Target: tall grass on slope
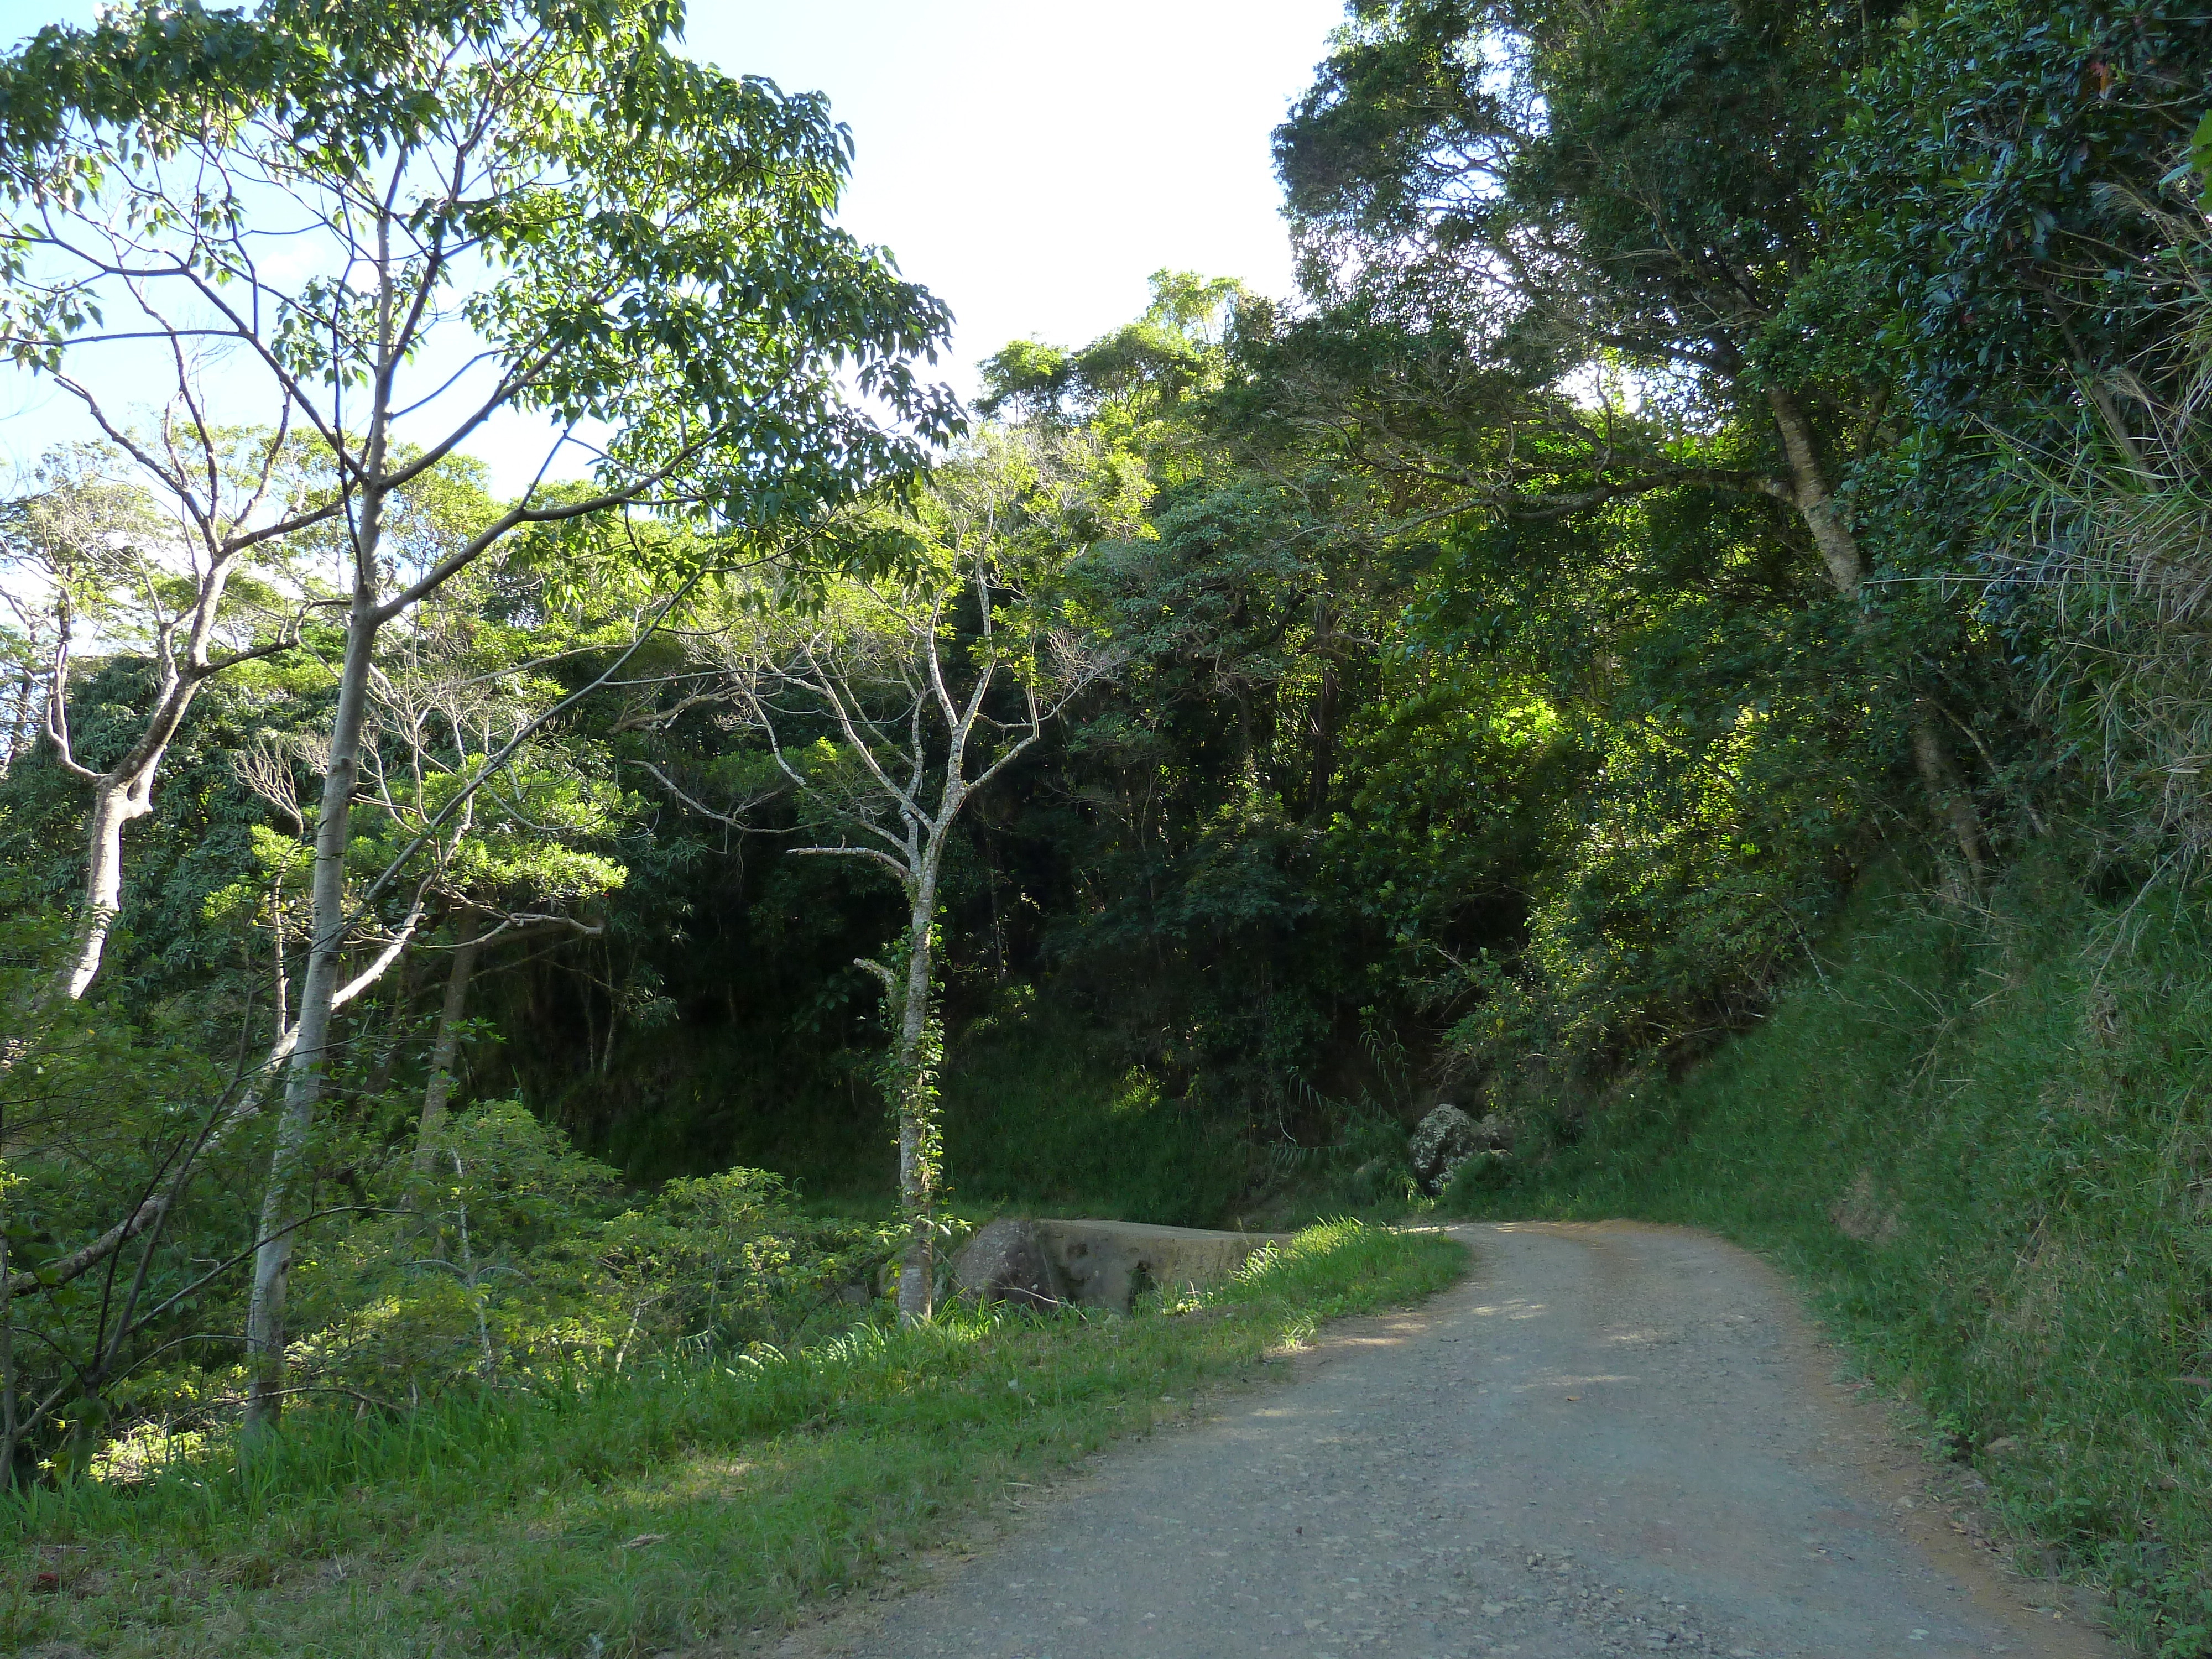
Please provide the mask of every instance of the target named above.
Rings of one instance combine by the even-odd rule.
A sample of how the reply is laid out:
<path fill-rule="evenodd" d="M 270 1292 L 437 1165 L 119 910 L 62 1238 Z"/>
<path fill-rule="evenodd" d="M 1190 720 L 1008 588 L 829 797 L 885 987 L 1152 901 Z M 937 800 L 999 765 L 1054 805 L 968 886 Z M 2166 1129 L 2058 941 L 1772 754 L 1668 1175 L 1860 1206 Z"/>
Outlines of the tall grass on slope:
<path fill-rule="evenodd" d="M 1310 1229 L 1212 1295 L 1182 1297 L 1129 1318 L 961 1313 L 934 1327 L 864 1329 L 813 1351 L 718 1360 L 435 1405 L 391 1423 L 311 1419 L 238 1462 L 171 1466 L 133 1489 L 76 1483 L 0 1501 L 0 1651 L 58 1650 L 184 1659 L 202 1656 L 638 1655 L 778 1620 L 808 1596 L 895 1574 L 897 1559 L 1043 1473 L 1183 1408 L 1194 1389 L 1250 1373 L 1270 1352 L 1302 1340 L 1321 1321 L 1416 1297 L 1449 1282 L 1463 1259 L 1454 1242 L 1337 1223 Z"/>
<path fill-rule="evenodd" d="M 2080 379 L 2082 407 L 2095 422 L 2046 450 L 2012 441 L 2004 451 L 2017 486 L 1997 519 L 2009 532 L 1995 552 L 1993 594 L 2033 629 L 2041 714 L 2061 739 L 2054 762 L 2071 762 L 2105 796 L 2102 825 L 2136 854 L 2198 875 L 2212 858 L 2212 225 L 2193 201 L 2136 202 L 2135 208 L 2166 245 L 2140 272 L 2164 317 L 2159 347 L 2129 370 Z"/>
<path fill-rule="evenodd" d="M 1482 1215 L 1593 1218 L 1623 1215 L 1704 1225 L 1772 1255 L 1803 1279 L 1876 1377 L 1915 1396 L 1950 1455 L 1976 1465 L 2018 1528 L 2057 1547 L 2069 1573 L 2112 1586 L 2125 1633 L 2167 1659 L 2212 1655 L 2212 981 L 2197 907 L 2153 894 L 2124 915 L 2090 904 L 2051 867 L 2022 875 L 1986 915 L 1946 913 L 1897 893 L 1862 895 L 1821 970 L 1781 1000 L 1764 1024 L 1674 1085 L 1652 1080 L 1511 1186 L 1455 1188 L 1445 1207 Z"/>

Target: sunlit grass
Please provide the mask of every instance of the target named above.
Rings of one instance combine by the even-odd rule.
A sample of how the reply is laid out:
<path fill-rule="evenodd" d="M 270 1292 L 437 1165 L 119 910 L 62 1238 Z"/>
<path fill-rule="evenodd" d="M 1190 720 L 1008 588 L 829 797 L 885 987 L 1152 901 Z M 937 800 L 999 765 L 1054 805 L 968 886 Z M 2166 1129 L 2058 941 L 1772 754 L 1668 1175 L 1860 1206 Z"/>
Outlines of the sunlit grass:
<path fill-rule="evenodd" d="M 438 1404 L 388 1423 L 302 1415 L 250 1457 L 161 1470 L 131 1487 L 81 1482 L 0 1503 L 0 1651 L 53 1643 L 121 1656 L 646 1654 L 781 1618 L 808 1597 L 877 1581 L 904 1555 L 1110 1440 L 1182 1411 L 1202 1386 L 1257 1375 L 1266 1357 L 1309 1337 L 1319 1322 L 1420 1297 L 1450 1281 L 1463 1257 L 1452 1241 L 1336 1223 L 1310 1229 L 1218 1291 L 1124 1317 L 954 1312 L 935 1327 L 871 1328 L 793 1355 L 769 1352 Z"/>

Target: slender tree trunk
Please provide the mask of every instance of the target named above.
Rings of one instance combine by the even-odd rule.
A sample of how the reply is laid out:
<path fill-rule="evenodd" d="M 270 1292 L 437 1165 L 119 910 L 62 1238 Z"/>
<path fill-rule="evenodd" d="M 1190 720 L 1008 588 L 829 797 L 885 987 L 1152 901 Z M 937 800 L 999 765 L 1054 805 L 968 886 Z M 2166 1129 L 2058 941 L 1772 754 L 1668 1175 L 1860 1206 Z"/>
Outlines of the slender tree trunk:
<path fill-rule="evenodd" d="M 351 538 L 353 592 L 316 836 L 312 887 L 311 949 L 301 988 L 295 1043 L 289 1065 L 257 1245 L 246 1344 L 251 1379 L 246 1419 L 249 1434 L 274 1429 L 286 1386 L 285 1304 L 295 1229 L 291 1225 L 323 1085 L 346 925 L 345 864 L 376 636 L 380 626 L 377 604 L 392 373 L 393 293 L 388 219 L 377 220 L 376 360 L 369 386 L 359 512 Z"/>
<path fill-rule="evenodd" d="M 27 657 L 16 684 L 15 707 L 9 719 L 5 747 L 0 749 L 0 778 L 5 778 L 14 764 L 34 746 L 39 734 L 38 710 L 40 703 L 38 676 L 29 660 L 30 654 L 37 651 L 41 641 L 35 628 L 25 641 Z"/>
<path fill-rule="evenodd" d="M 322 1092 L 346 921 L 345 861 L 376 632 L 374 576 L 382 503 L 380 492 L 364 491 L 356 583 L 317 832 L 312 891 L 312 944 L 300 991 L 300 1007 L 263 1208 L 248 1317 L 246 1350 L 252 1374 L 246 1417 L 249 1431 L 269 1429 L 277 1420 L 285 1382 L 285 1304 L 295 1229 L 291 1227 L 311 1134 Z M 381 471 L 381 454 L 373 453 L 368 462 L 372 478 Z"/>
<path fill-rule="evenodd" d="M 1930 699 L 1916 699 L 1911 733 L 1916 764 L 1933 805 L 1948 826 L 1978 884 L 1985 873 L 1982 826 L 1969 792 L 1961 779 L 1948 745 L 1943 742 Z"/>
<path fill-rule="evenodd" d="M 1866 579 L 1864 558 L 1855 538 L 1844 523 L 1825 473 L 1808 422 L 1794 396 L 1777 389 L 1768 393 L 1791 476 L 1791 503 L 1810 531 L 1835 588 L 1844 598 L 1857 598 Z M 1916 767 L 1933 808 L 1950 833 L 1977 882 L 1986 870 L 1985 835 L 1970 793 L 1965 787 L 1929 698 L 1916 696 L 1910 720 L 1910 735 Z"/>
<path fill-rule="evenodd" d="M 1779 429 L 1790 475 L 1792 504 L 1809 529 L 1834 587 L 1844 597 L 1856 597 L 1867 574 L 1861 550 L 1838 513 L 1808 421 L 1793 395 L 1777 390 L 1769 392 L 1769 400 Z"/>
<path fill-rule="evenodd" d="M 455 950 L 434 1042 L 412 1167 L 417 1177 L 428 1177 L 434 1165 L 451 1095 L 461 1023 L 465 1017 L 471 978 L 482 946 L 481 935 L 472 934 L 460 942 Z"/>
<path fill-rule="evenodd" d="M 384 1036 L 372 1065 L 366 1091 L 372 1096 L 380 1095 L 388 1087 L 396 1066 L 407 1016 L 415 1000 L 416 987 L 416 957 L 410 952 L 402 963 L 383 1021 Z"/>
<path fill-rule="evenodd" d="M 1321 826 L 1328 822 L 1330 793 L 1334 777 L 1339 721 L 1340 678 L 1334 661 L 1324 657 L 1310 724 L 1313 739 L 1306 802 L 1306 822 Z"/>
<path fill-rule="evenodd" d="M 480 1276 L 476 1267 L 469 1231 L 466 1202 L 460 1190 L 465 1184 L 465 1165 L 457 1151 L 448 1152 L 456 1182 L 456 1212 L 464 1284 L 468 1291 L 479 1336 L 481 1354 L 479 1374 L 483 1380 L 489 1382 L 496 1371 L 495 1353 L 486 1321 Z M 629 1340 L 626 1336 L 622 1352 L 617 1355 L 616 1368 L 618 1372 Z M 634 1333 L 637 1319 L 634 1314 L 631 1328 Z"/>
<path fill-rule="evenodd" d="M 289 1028 L 289 989 L 285 952 L 285 932 L 282 891 L 282 874 L 272 879 L 270 892 L 272 957 L 272 994 L 275 1040 L 282 1042 Z"/>
<path fill-rule="evenodd" d="M 600 1052 L 599 1075 L 604 1078 L 611 1075 L 612 1054 L 622 1015 L 622 1005 L 609 943 L 602 950 L 608 976 L 605 984 L 609 994 L 608 1019 L 605 1041 Z"/>
<path fill-rule="evenodd" d="M 1006 933 L 1000 899 L 1001 872 L 996 850 L 980 833 L 976 837 L 977 848 L 985 866 L 994 952 L 996 962 L 994 978 L 1002 987 L 1009 975 Z"/>
<path fill-rule="evenodd" d="M 909 1235 L 896 1302 L 902 1322 L 928 1321 L 933 1315 L 934 1259 L 933 1201 L 937 1177 L 935 1101 L 921 1076 L 929 1021 L 932 937 L 939 847 L 933 843 L 925 855 L 925 868 L 915 889 L 909 923 L 909 959 L 894 1059 L 895 1085 L 898 1091 L 901 1202 L 908 1218 Z"/>

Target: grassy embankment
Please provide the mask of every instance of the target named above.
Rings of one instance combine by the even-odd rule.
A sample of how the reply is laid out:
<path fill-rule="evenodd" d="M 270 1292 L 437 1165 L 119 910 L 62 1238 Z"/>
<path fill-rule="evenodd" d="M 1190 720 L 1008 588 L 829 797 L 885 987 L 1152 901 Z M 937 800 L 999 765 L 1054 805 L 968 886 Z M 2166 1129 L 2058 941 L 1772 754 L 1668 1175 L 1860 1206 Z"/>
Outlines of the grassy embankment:
<path fill-rule="evenodd" d="M 436 1403 L 390 1424 L 301 1419 L 250 1460 L 174 1468 L 130 1490 L 82 1483 L 0 1501 L 0 1649 L 194 1659 L 201 1656 L 634 1655 L 778 1621 L 810 1596 L 896 1576 L 900 1559 L 1108 1441 L 1188 1410 L 1193 1389 L 1252 1376 L 1268 1355 L 1304 1340 L 1322 1321 L 1413 1299 L 1444 1285 L 1461 1270 L 1462 1247 L 1436 1235 L 1395 1235 L 1345 1222 L 1313 1228 L 1221 1289 L 1124 1318 L 955 1314 L 935 1328 L 869 1329 L 798 1355 L 714 1360 L 570 1388 Z"/>
<path fill-rule="evenodd" d="M 1942 1451 L 1977 1467 L 2015 1528 L 2056 1547 L 2054 1565 L 2112 1589 L 2122 1632 L 2166 1659 L 2212 1654 L 2212 980 L 2202 921 L 2171 897 L 2100 907 L 2050 869 L 2023 873 L 1986 910 L 1968 914 L 1889 891 L 1864 894 L 1806 976 L 1760 1025 L 1675 1083 L 1656 1078 L 1631 1085 L 1577 1142 L 1517 1162 L 1517 1175 L 1455 1187 L 1443 1208 L 1475 1217 L 1641 1218 L 1706 1226 L 1767 1254 L 1799 1278 L 1875 1378 L 1915 1400 Z"/>

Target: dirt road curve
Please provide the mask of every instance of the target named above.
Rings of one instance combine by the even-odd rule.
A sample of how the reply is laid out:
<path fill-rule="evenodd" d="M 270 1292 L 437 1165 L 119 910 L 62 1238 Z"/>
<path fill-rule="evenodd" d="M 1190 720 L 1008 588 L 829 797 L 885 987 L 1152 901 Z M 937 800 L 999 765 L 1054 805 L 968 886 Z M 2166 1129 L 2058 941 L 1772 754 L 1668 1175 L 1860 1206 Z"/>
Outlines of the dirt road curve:
<path fill-rule="evenodd" d="M 1701 1234 L 1619 1224 L 1465 1227 L 1476 1261 L 1468 1279 L 1413 1314 L 1363 1322 L 1328 1338 L 1291 1386 L 1230 1398 L 1215 1420 L 1108 1455 L 1017 1536 L 945 1572 L 932 1588 L 835 1620 L 785 1644 L 788 1653 L 976 1659 L 1450 1659 L 1496 1655 L 1570 1659 L 1651 1652 L 1844 1659 L 2118 1655 L 2029 1583 L 2008 1578 L 1925 1497 L 1924 1470 L 1831 1379 L 1834 1361 L 1808 1336 L 1787 1287 L 1753 1258 Z"/>

